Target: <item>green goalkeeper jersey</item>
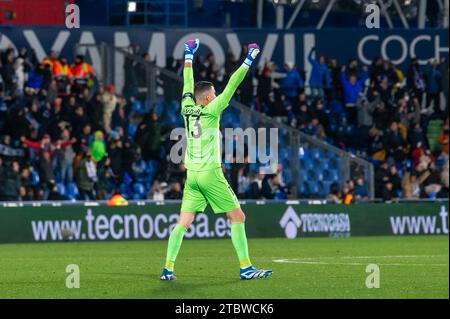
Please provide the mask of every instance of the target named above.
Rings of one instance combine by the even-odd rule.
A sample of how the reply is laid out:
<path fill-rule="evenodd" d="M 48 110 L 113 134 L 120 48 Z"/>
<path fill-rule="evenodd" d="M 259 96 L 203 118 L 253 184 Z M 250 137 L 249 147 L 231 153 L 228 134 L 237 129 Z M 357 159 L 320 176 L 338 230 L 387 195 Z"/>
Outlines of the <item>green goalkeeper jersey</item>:
<path fill-rule="evenodd" d="M 184 119 L 186 134 L 187 146 L 185 154 L 185 166 L 188 170 L 197 171 L 203 171 L 215 169 L 221 167 L 221 152 L 220 121 L 221 113 L 225 110 L 236 90 L 246 75 L 248 69 L 244 64 L 232 75 L 224 91 L 206 106 L 197 105 L 194 100 L 194 80 L 192 67 L 185 67 L 183 72 L 184 82 L 183 95 L 181 109 L 181 113 Z"/>

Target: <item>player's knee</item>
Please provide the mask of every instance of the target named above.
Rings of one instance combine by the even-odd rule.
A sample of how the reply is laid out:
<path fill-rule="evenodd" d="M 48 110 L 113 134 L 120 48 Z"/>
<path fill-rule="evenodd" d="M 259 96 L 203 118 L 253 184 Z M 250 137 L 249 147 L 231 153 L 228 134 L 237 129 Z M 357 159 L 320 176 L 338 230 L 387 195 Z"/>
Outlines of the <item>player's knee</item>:
<path fill-rule="evenodd" d="M 228 214 L 228 216 L 231 222 L 245 222 L 245 215 L 243 211 L 239 209 L 240 210 L 236 210 Z"/>
<path fill-rule="evenodd" d="M 192 214 L 182 213 L 180 216 L 178 223 L 179 224 L 185 228 L 187 230 L 188 230 L 190 226 L 193 222 L 195 218 L 195 214 Z"/>

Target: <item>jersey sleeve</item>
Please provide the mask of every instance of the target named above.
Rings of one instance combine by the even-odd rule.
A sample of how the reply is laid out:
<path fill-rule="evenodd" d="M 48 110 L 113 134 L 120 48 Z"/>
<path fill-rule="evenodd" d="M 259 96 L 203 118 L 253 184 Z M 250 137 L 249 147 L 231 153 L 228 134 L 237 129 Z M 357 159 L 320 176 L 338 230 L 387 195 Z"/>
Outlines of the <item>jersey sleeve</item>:
<path fill-rule="evenodd" d="M 182 105 L 181 103 L 182 108 L 189 105 L 195 105 L 194 94 L 194 85 L 193 68 L 191 67 L 186 67 L 185 65 L 183 72 L 184 83 L 183 90 L 182 101 Z"/>
<path fill-rule="evenodd" d="M 229 103 L 235 92 L 245 77 L 248 71 L 248 67 L 241 65 L 236 71 L 230 78 L 227 85 L 222 93 L 207 106 L 210 113 L 216 116 L 220 116 L 221 113 L 228 107 Z"/>

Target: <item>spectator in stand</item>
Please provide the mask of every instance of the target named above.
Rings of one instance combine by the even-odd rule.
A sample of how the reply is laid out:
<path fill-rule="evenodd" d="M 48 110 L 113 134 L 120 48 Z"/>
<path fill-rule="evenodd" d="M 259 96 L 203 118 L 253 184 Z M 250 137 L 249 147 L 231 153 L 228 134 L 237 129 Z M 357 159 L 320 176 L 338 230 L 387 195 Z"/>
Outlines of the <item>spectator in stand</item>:
<path fill-rule="evenodd" d="M 179 182 L 173 182 L 170 184 L 170 188 L 169 191 L 165 194 L 165 198 L 168 200 L 180 200 L 182 197 L 182 190 L 181 183 Z"/>
<path fill-rule="evenodd" d="M 84 61 L 84 55 L 76 55 L 74 63 L 70 66 L 70 71 L 73 77 L 73 84 L 72 89 L 73 93 L 77 94 L 83 91 L 84 88 L 92 88 L 93 84 L 96 74 L 92 66 Z"/>
<path fill-rule="evenodd" d="M 397 195 L 394 190 L 393 188 L 393 184 L 389 181 L 388 181 L 382 186 L 381 196 L 384 202 L 385 202 L 389 203 L 398 199 Z"/>
<path fill-rule="evenodd" d="M 72 182 L 73 178 L 73 160 L 75 156 L 75 152 L 73 150 L 72 145 L 76 142 L 75 138 L 70 139 L 70 133 L 68 129 L 64 129 L 61 134 L 61 139 L 57 143 L 56 151 L 57 167 L 59 172 L 60 180 L 66 184 Z M 62 144 L 67 147 L 61 147 Z"/>
<path fill-rule="evenodd" d="M 409 171 L 405 173 L 402 182 L 403 195 L 405 199 L 421 199 L 421 186 L 425 181 L 431 174 L 429 170 L 425 170 L 423 173 L 413 172 Z"/>
<path fill-rule="evenodd" d="M 251 199 L 261 199 L 262 197 L 262 185 L 265 178 L 265 174 L 255 174 L 251 173 L 250 176 L 251 183 L 248 189 L 246 198 Z"/>
<path fill-rule="evenodd" d="M 53 75 L 53 76 L 57 76 L 60 74 L 61 70 L 61 64 L 58 58 L 58 54 L 56 51 L 52 50 L 48 53 L 50 54 L 41 62 L 43 65 L 48 65 Z"/>
<path fill-rule="evenodd" d="M 423 95 L 426 89 L 426 83 L 422 69 L 419 62 L 419 59 L 415 58 L 411 60 L 411 62 L 407 76 L 407 82 L 408 88 L 412 90 L 414 96 L 416 96 L 421 103 L 423 96 Z"/>
<path fill-rule="evenodd" d="M 438 198 L 448 198 L 449 196 L 449 162 L 448 159 L 444 166 L 441 173 L 441 180 L 442 188 L 439 194 L 438 193 Z"/>
<path fill-rule="evenodd" d="M 5 53 L 6 59 L 2 63 L 1 71 L 1 75 L 3 80 L 4 91 L 6 96 L 13 96 L 16 90 L 15 71 L 14 65 L 15 55 L 14 50 L 8 50 L 6 54 Z"/>
<path fill-rule="evenodd" d="M 448 159 L 449 155 L 449 119 L 447 118 L 442 132 L 439 136 L 438 138 L 438 142 L 442 150 L 443 155 Z"/>
<path fill-rule="evenodd" d="M 81 200 L 95 200 L 96 196 L 94 186 L 98 179 L 96 165 L 95 161 L 92 158 L 90 154 L 86 154 L 84 158 L 81 160 L 79 168 L 77 174 L 77 185 L 79 192 Z"/>
<path fill-rule="evenodd" d="M 396 196 L 402 191 L 402 180 L 399 173 L 396 165 L 391 165 L 389 169 L 389 174 L 388 179 L 392 184 L 392 190 Z"/>
<path fill-rule="evenodd" d="M 357 120 L 359 131 L 359 147 L 362 148 L 369 146 L 369 132 L 374 126 L 373 114 L 375 110 L 378 106 L 381 100 L 376 90 L 373 94 L 374 96 L 374 101 L 369 102 L 366 96 L 361 96 L 358 100 L 356 107 L 357 107 L 357 116 L 358 122 Z"/>
<path fill-rule="evenodd" d="M 450 102 L 449 97 L 449 64 L 447 59 L 442 59 L 439 70 L 440 70 L 441 76 L 441 81 L 440 86 L 443 92 L 445 100 L 445 109 L 443 113 L 445 119 L 446 117 L 446 120 L 449 116 L 449 106 Z"/>
<path fill-rule="evenodd" d="M 346 109 L 347 116 L 350 123 L 356 123 L 357 117 L 357 111 L 356 106 L 358 99 L 364 88 L 366 80 L 368 79 L 368 70 L 366 66 L 364 66 L 364 71 L 363 75 L 359 78 L 354 75 L 352 75 L 347 79 L 346 66 L 343 66 L 341 72 L 341 81 L 343 89 L 344 95 L 344 102 Z"/>
<path fill-rule="evenodd" d="M 440 101 L 440 97 L 441 87 L 440 89 L 442 75 L 439 70 L 439 64 L 437 60 L 433 58 L 426 67 L 424 73 L 424 77 L 426 80 L 426 108 L 434 108 L 434 113 L 435 115 L 443 118 L 443 113 L 441 109 Z"/>
<path fill-rule="evenodd" d="M 316 98 L 324 99 L 324 90 L 331 88 L 331 77 L 330 72 L 326 63 L 325 57 L 322 55 L 319 56 L 318 59 L 313 58 L 317 48 L 312 48 L 308 56 L 308 60 L 312 67 L 311 75 L 309 81 L 311 89 L 311 97 Z"/>
<path fill-rule="evenodd" d="M 358 177 L 356 180 L 356 184 L 354 190 L 354 195 L 356 200 L 361 201 L 361 200 L 364 201 L 369 199 L 369 195 L 368 190 L 363 177 Z"/>
<path fill-rule="evenodd" d="M 105 91 L 103 95 L 102 96 L 101 100 L 103 104 L 103 123 L 105 131 L 108 133 L 111 131 L 111 127 L 112 115 L 116 108 L 118 101 L 118 100 L 115 94 L 115 89 L 113 85 L 108 85 L 110 86 L 107 86 Z"/>
<path fill-rule="evenodd" d="M 343 186 L 342 191 L 343 204 L 348 205 L 354 203 L 354 198 L 353 194 L 354 190 L 349 184 L 350 183 L 347 183 Z"/>
<path fill-rule="evenodd" d="M 168 185 L 165 182 L 161 183 L 157 180 L 155 180 L 149 192 L 148 197 L 150 200 L 159 201 L 164 201 L 165 197 L 165 193 L 167 192 L 167 189 L 166 189 Z"/>
<path fill-rule="evenodd" d="M 384 145 L 386 146 L 387 156 L 399 163 L 405 159 L 406 154 L 405 152 L 406 142 L 400 131 L 399 127 L 397 122 L 393 121 L 390 126 L 388 131 L 385 137 Z"/>
<path fill-rule="evenodd" d="M 73 143 L 74 142 L 70 140 L 66 140 L 61 142 L 52 143 L 51 138 L 49 134 L 45 134 L 42 139 L 41 141 L 35 142 L 29 140 L 24 137 L 20 138 L 24 146 L 35 150 L 42 154 L 43 153 L 47 153 L 50 155 L 50 159 L 51 159 L 57 149 L 64 149 Z"/>
<path fill-rule="evenodd" d="M 415 123 L 412 128 L 409 132 L 408 140 L 410 145 L 420 145 L 424 146 L 424 147 L 428 145 L 428 141 L 427 139 L 420 123 Z"/>
<path fill-rule="evenodd" d="M 104 136 L 102 131 L 97 131 L 94 136 L 94 140 L 90 146 L 89 148 L 91 156 L 94 161 L 98 162 L 102 161 L 105 156 L 107 155 L 106 152 L 106 147 L 104 141 Z"/>
<path fill-rule="evenodd" d="M 110 166 L 111 162 L 108 157 L 104 157 L 101 161 L 97 163 L 97 175 L 98 179 L 95 185 L 95 190 L 97 197 L 97 199 L 102 200 L 106 200 L 108 197 L 108 190 L 111 183 L 111 178 L 113 177 L 113 173 Z"/>
<path fill-rule="evenodd" d="M 375 184 L 377 185 L 376 190 L 376 196 L 380 198 L 382 194 L 382 190 L 387 182 L 390 180 L 389 177 L 389 165 L 387 161 L 383 161 L 379 166 L 376 171 L 375 176 Z"/>
<path fill-rule="evenodd" d="M 279 179 L 277 175 L 266 175 L 262 183 L 261 194 L 263 198 L 271 200 L 275 199 L 276 194 L 277 194 L 279 183 Z"/>
<path fill-rule="evenodd" d="M 340 189 L 340 185 L 337 183 L 333 183 L 330 187 L 330 195 L 329 193 L 326 199 L 328 201 L 335 204 L 342 204 L 341 193 Z"/>
<path fill-rule="evenodd" d="M 299 72 L 295 67 L 294 63 L 290 62 L 285 62 L 285 69 L 286 77 L 280 80 L 280 89 L 281 93 L 285 95 L 292 103 L 294 102 L 301 91 L 304 90 L 304 82 Z"/>
<path fill-rule="evenodd" d="M 13 161 L 9 167 L 4 167 L 2 170 L 1 168 L 2 174 L 0 177 L 2 177 L 2 186 L 3 192 L 1 200 L 6 201 L 15 201 L 19 200 L 19 190 L 21 185 L 20 182 L 20 167 L 18 161 Z"/>

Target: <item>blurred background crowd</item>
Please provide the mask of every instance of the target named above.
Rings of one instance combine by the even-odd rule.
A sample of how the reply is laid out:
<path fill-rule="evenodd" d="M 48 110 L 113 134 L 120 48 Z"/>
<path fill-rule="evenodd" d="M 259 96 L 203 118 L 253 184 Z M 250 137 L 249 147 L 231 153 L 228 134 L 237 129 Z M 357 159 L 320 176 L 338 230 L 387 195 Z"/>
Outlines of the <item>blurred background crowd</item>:
<path fill-rule="evenodd" d="M 164 90 L 167 103 L 142 109 L 137 98 L 136 87 L 145 86 L 146 72 L 129 60 L 125 61 L 125 86 L 123 92 L 116 92 L 114 85 L 104 86 L 96 80 L 96 74 L 83 55 L 76 56 L 71 63 L 56 52 L 49 52 L 48 57 L 39 62 L 33 51 L 25 48 L 16 52 L 13 48 L 0 51 L 0 200 L 12 201 L 84 199 L 105 200 L 119 193 L 130 199 L 149 199 L 160 200 L 181 199 L 185 176 L 184 164 L 173 164 L 167 157 L 174 142 L 168 138 L 173 127 L 165 125 L 165 118 L 180 114 L 177 105 L 169 102 L 180 98 L 178 90 Z M 448 60 L 431 60 L 424 66 L 414 59 L 408 68 L 402 69 L 379 57 L 366 67 L 352 57 L 342 66 L 331 56 L 325 56 L 313 49 L 308 56 L 312 69 L 309 75 L 288 60 L 282 66 L 268 61 L 263 68 L 251 69 L 234 97 L 242 104 L 336 147 L 371 161 L 376 167 L 376 197 L 388 202 L 398 199 L 447 198 L 449 182 L 449 137 Z M 241 199 L 284 199 L 294 197 L 284 179 L 282 164 L 274 175 L 253 174 L 247 164 L 236 164 L 223 169 L 236 193 Z M 217 65 L 214 54 L 198 56 L 194 65 L 196 80 L 212 81 L 219 93 L 243 58 L 227 53 L 225 65 Z M 362 178 L 332 184 L 327 199 L 333 202 L 347 204 L 368 198 L 368 190 Z M 167 69 L 181 76 L 183 63 L 171 58 L 167 61 Z M 133 45 L 129 51 L 152 64 L 152 58 Z M 247 54 L 244 46 L 241 55 Z"/>

